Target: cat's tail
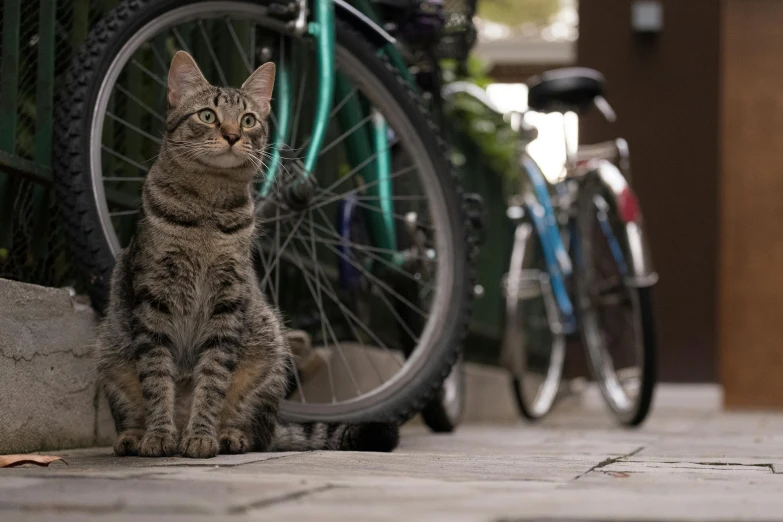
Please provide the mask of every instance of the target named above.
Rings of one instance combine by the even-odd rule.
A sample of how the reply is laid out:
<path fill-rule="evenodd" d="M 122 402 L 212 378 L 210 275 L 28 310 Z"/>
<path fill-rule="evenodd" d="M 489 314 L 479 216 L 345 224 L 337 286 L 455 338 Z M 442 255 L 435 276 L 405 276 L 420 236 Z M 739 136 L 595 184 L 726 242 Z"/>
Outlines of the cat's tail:
<path fill-rule="evenodd" d="M 399 440 L 399 429 L 396 424 L 375 422 L 358 424 L 340 424 L 332 423 L 313 422 L 296 424 L 277 424 L 271 447 L 272 451 L 297 451 L 330 450 L 380 452 L 390 452 L 397 447 Z"/>

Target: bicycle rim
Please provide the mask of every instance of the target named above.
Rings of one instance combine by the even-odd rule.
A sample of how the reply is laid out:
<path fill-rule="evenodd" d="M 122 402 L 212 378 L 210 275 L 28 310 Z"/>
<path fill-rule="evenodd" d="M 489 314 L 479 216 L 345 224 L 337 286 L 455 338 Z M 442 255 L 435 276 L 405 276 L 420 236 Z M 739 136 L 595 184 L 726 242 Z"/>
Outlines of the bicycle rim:
<path fill-rule="evenodd" d="M 617 260 L 612 254 L 606 235 L 601 229 L 598 216 L 604 206 L 602 196 L 586 185 L 580 212 L 580 244 L 582 259 L 578 266 L 577 288 L 580 303 L 582 334 L 591 367 L 605 401 L 620 420 L 627 424 L 639 423 L 638 415 L 646 400 L 650 371 L 645 356 L 644 326 L 638 290 L 627 285 Z M 610 211 L 605 218 L 616 235 L 618 230 L 618 219 Z"/>
<path fill-rule="evenodd" d="M 539 237 L 530 223 L 522 223 L 517 227 L 508 276 L 506 280 L 506 325 L 504 339 L 504 354 L 507 366 L 511 367 L 513 390 L 521 413 L 531 421 L 544 416 L 550 411 L 558 392 L 565 358 L 566 340 L 559 322 L 557 309 L 551 289 Z"/>
<path fill-rule="evenodd" d="M 310 419 L 337 420 L 357 418 L 370 410 L 382 417 L 383 405 L 427 371 L 432 359 L 446 356 L 439 338 L 453 328 L 455 292 L 461 292 L 456 245 L 461 239 L 450 214 L 448 197 L 437 175 L 431 152 L 390 91 L 351 50 L 341 44 L 339 34 L 335 58 L 339 70 L 354 86 L 350 94 L 382 115 L 391 129 L 389 145 L 407 156 L 407 166 L 395 170 L 390 176 L 407 183 L 394 183 L 393 216 L 400 234 L 405 216 L 414 211 L 431 234 L 432 249 L 425 254 L 433 272 L 429 279 L 407 271 L 388 260 L 391 253 L 367 244 L 348 243 L 348 247 L 362 255 L 344 254 L 345 240 L 334 227 L 337 202 L 348 195 L 358 196 L 360 206 L 370 212 L 380 212 L 357 166 L 346 166 L 342 172 L 314 172 L 319 184 L 312 206 L 295 213 L 282 208 L 265 223 L 265 235 L 258 240 L 259 278 L 271 303 L 280 308 L 294 330 L 306 331 L 310 366 L 319 368 L 313 377 L 297 371 L 293 377 L 297 389 L 281 408 L 283 415 L 293 420 Z M 135 199 L 159 141 L 162 114 L 154 102 L 165 97 L 165 77 L 169 59 L 175 47 L 189 50 L 213 84 L 238 84 L 211 36 L 220 29 L 231 36 L 242 77 L 261 63 L 256 53 L 280 60 L 284 52 L 307 57 L 310 43 L 293 38 L 282 23 L 268 18 L 264 7 L 249 2 L 193 2 L 161 14 L 136 31 L 118 51 L 102 80 L 92 120 L 90 160 L 93 192 L 103 232 L 115 256 L 133 233 Z M 302 166 L 297 151 L 306 148 L 308 127 L 307 97 L 317 85 L 313 58 L 298 68 L 300 83 L 294 86 L 294 127 L 288 142 L 290 149 L 276 191 Z M 361 272 L 371 286 L 372 321 L 365 325 L 338 282 L 336 264 L 346 262 Z M 346 165 L 345 133 L 368 128 L 371 118 L 353 129 L 331 127 L 318 164 Z M 408 301 L 387 282 L 398 277 L 429 293 L 426 310 Z M 412 331 L 398 315 L 400 305 L 423 318 L 421 330 Z M 407 360 L 400 348 L 402 334 L 415 338 L 415 348 Z M 256 45 L 244 50 L 241 27 L 250 23 Z M 141 78 L 144 92 L 131 89 L 131 78 Z M 369 260 L 380 272 L 367 269 L 360 260 Z M 333 117 L 345 98 L 334 101 Z M 395 192 L 397 187 L 408 187 L 405 193 Z"/>

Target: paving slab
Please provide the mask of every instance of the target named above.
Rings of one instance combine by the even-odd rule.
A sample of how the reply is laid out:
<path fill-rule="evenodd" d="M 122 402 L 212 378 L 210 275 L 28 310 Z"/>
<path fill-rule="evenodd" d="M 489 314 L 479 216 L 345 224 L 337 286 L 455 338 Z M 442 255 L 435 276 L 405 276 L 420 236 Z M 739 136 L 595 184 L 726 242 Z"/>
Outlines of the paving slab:
<path fill-rule="evenodd" d="M 565 482 L 594 467 L 596 457 L 568 455 L 467 455 L 463 453 L 447 454 L 408 454 L 404 453 L 382 454 L 369 454 L 357 453 L 346 459 L 345 453 L 329 452 L 317 452 L 287 458 L 250 464 L 236 468 L 235 473 L 263 474 L 290 473 L 292 469 L 306 469 L 309 476 L 326 477 L 336 481 L 348 476 L 355 480 L 362 481 L 369 477 L 398 477 L 402 480 L 409 478 L 425 478 L 446 481 L 483 481 L 505 480 L 551 482 Z"/>
<path fill-rule="evenodd" d="M 724 435 L 712 433 L 708 435 L 696 433 L 688 435 L 674 435 L 662 438 L 645 446 L 638 456 L 661 457 L 671 457 L 703 460 L 713 458 L 731 459 L 744 458 L 766 458 L 783 462 L 783 434 L 777 435 L 760 435 L 751 433 L 744 435 L 738 435 L 734 433 Z M 694 444 L 694 439 L 698 440 L 700 444 Z"/>
<path fill-rule="evenodd" d="M 216 520 L 421 521 L 604 520 L 783 520 L 783 434 L 776 430 L 783 425 L 783 415 L 722 413 L 701 387 L 690 401 L 687 387 L 669 390 L 664 386 L 661 400 L 648 424 L 637 430 L 620 429 L 597 403 L 586 400 L 559 410 L 545 422 L 534 425 L 467 425 L 451 435 L 430 435 L 421 425 L 404 428 L 400 448 L 393 454 L 331 452 L 251 454 L 199 460 L 115 458 L 108 447 L 60 452 L 68 461 L 45 468 L 26 467 L 0 470 L 0 521 L 186 521 Z"/>

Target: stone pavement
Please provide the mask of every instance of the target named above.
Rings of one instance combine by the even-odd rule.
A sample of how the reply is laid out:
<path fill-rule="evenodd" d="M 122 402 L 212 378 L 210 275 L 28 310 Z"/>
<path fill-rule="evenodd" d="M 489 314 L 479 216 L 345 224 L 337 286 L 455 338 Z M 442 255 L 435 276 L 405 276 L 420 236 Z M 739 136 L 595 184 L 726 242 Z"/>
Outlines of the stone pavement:
<path fill-rule="evenodd" d="M 70 464 L 55 463 L 49 468 L 0 469 L 0 522 L 40 520 L 66 521 L 207 520 L 320 520 L 350 521 L 393 520 L 503 521 L 508 520 L 783 520 L 783 414 L 743 413 L 718 413 L 719 395 L 714 387 L 662 387 L 653 416 L 641 430 L 629 431 L 615 426 L 592 392 L 561 406 L 547 421 L 535 426 L 526 424 L 465 426 L 453 435 L 432 436 L 420 424 L 405 427 L 400 449 L 391 455 L 327 452 L 223 456 L 210 460 L 114 458 L 106 448 L 60 452 Z"/>

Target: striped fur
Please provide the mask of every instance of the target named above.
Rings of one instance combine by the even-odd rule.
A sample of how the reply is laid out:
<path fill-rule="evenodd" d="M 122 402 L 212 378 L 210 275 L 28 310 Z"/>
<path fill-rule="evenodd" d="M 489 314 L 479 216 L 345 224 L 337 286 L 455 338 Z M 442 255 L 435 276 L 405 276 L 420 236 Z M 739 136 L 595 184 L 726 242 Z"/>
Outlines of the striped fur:
<path fill-rule="evenodd" d="M 109 309 L 100 329 L 98 347 L 99 378 L 106 393 L 119 436 L 113 448 L 117 455 L 211 457 L 221 453 L 318 449 L 390 451 L 397 445 L 397 426 L 384 424 L 344 425 L 315 424 L 283 425 L 278 422 L 279 406 L 285 395 L 291 355 L 282 321 L 261 293 L 252 261 L 252 244 L 255 231 L 252 185 L 267 138 L 267 120 L 275 66 L 268 64 L 260 67 L 239 90 L 208 85 L 190 56 L 181 52 L 174 57 L 169 75 L 169 107 L 167 131 L 160 155 L 147 176 L 142 193 L 142 209 L 135 236 L 118 258 L 113 274 Z M 214 112 L 216 120 L 208 124 L 198 114 L 206 108 Z M 247 114 L 253 115 L 253 126 L 242 124 Z"/>

